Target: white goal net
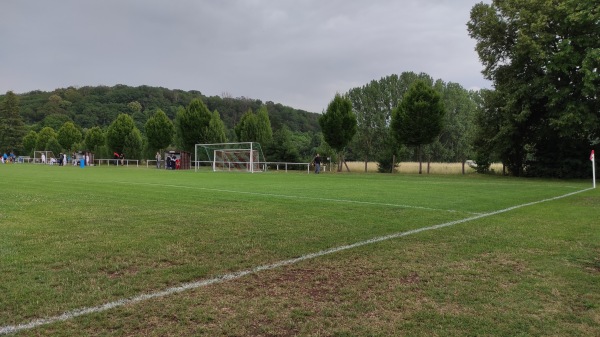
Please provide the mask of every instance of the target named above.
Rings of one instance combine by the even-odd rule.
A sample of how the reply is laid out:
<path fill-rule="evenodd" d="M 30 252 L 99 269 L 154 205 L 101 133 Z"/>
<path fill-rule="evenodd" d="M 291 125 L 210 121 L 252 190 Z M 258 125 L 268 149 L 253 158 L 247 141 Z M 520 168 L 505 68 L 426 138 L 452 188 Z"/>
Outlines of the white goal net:
<path fill-rule="evenodd" d="M 260 172 L 266 170 L 266 162 L 260 144 L 256 142 L 241 142 L 237 143 L 198 144 L 195 145 L 196 167 L 196 172 L 201 164 L 209 165 L 213 171 L 235 171 Z"/>
<path fill-rule="evenodd" d="M 34 163 L 50 164 L 54 164 L 57 161 L 55 156 L 52 151 L 34 151 Z"/>

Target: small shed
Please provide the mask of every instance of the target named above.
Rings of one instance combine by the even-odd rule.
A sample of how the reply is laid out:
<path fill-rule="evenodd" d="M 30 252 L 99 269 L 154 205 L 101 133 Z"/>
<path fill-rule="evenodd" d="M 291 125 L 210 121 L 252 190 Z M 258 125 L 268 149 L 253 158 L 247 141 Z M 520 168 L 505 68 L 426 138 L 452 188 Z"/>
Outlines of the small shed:
<path fill-rule="evenodd" d="M 190 152 L 184 151 L 177 150 L 173 151 L 167 151 L 165 154 L 165 169 L 177 169 L 186 170 L 191 168 L 191 156 Z"/>

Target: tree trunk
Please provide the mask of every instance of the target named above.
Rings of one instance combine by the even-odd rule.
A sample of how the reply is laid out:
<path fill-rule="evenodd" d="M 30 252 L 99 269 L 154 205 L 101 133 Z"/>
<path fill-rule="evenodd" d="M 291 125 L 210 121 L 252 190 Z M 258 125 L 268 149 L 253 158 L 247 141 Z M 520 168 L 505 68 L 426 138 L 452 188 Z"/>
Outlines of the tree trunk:
<path fill-rule="evenodd" d="M 463 159 L 462 164 L 462 174 L 465 175 L 465 162 Z"/>
<path fill-rule="evenodd" d="M 344 164 L 347 170 L 347 172 L 350 172 L 350 170 L 345 160 L 344 159 Z"/>
<path fill-rule="evenodd" d="M 368 171 L 368 156 L 365 156 L 365 158 L 364 165 L 365 163 L 364 170 L 366 174 Z"/>
<path fill-rule="evenodd" d="M 422 174 L 422 158 L 421 145 L 418 145 L 417 148 L 418 153 L 419 167 L 419 174 Z"/>

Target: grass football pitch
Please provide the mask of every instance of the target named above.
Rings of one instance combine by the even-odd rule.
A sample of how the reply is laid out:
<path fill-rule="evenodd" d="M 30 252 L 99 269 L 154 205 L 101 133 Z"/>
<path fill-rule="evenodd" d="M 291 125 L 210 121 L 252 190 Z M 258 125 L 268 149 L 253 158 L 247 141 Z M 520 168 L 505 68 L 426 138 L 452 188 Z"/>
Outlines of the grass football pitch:
<path fill-rule="evenodd" d="M 320 174 L 271 172 L 250 174 L 160 170 L 129 167 L 63 167 L 26 164 L 0 165 L 0 335 L 33 336 L 507 336 L 600 336 L 600 192 L 591 188 L 591 181 L 538 180 L 476 175 Z"/>

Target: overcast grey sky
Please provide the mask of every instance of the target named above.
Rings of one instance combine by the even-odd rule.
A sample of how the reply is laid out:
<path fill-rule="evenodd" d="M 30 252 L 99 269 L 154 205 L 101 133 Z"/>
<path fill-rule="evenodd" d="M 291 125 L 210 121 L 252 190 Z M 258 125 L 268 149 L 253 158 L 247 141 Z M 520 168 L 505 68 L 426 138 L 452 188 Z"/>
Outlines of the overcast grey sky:
<path fill-rule="evenodd" d="M 225 94 L 276 102 L 313 112 L 323 112 L 334 95 L 389 75 L 408 71 L 428 73 L 435 79 L 458 83 L 468 89 L 491 87 L 480 73 L 482 67 L 474 50 L 475 43 L 468 35 L 466 28 L 470 10 L 479 0 L 122 0 L 0 0 L 0 93 L 11 90 L 17 93 L 39 90 L 50 91 L 56 88 L 123 84 L 132 86 L 147 85 L 186 90 L 197 90 L 208 96 Z"/>

